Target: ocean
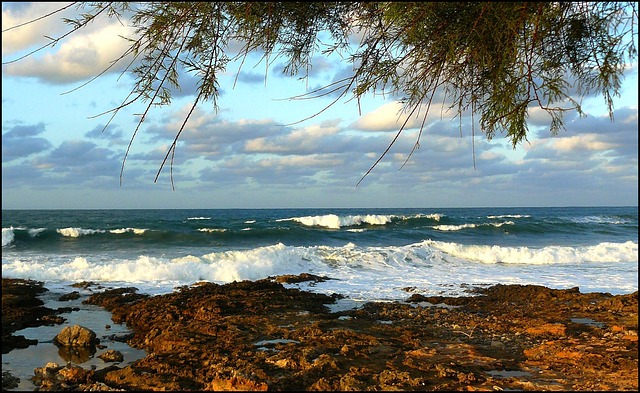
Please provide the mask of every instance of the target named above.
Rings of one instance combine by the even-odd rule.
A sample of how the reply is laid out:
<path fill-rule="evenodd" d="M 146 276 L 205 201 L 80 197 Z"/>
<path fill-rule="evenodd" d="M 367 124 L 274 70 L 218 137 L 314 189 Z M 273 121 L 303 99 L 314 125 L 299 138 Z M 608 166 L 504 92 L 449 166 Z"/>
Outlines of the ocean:
<path fill-rule="evenodd" d="M 2 210 L 2 277 L 31 279 L 44 282 L 46 288 L 67 288 L 70 283 L 89 281 L 112 287 L 137 287 L 139 293 L 156 294 L 169 293 L 177 287 L 204 281 L 219 283 L 261 279 L 278 275 L 308 273 L 331 278 L 325 281 L 285 285 L 326 294 L 338 293 L 355 302 L 405 300 L 413 294 L 452 296 L 470 295 L 475 288 L 499 284 L 534 284 L 560 289 L 579 287 L 581 292 L 631 293 L 638 290 L 638 211 L 636 207 L 497 208 L 353 209 L 204 209 L 164 210 Z"/>

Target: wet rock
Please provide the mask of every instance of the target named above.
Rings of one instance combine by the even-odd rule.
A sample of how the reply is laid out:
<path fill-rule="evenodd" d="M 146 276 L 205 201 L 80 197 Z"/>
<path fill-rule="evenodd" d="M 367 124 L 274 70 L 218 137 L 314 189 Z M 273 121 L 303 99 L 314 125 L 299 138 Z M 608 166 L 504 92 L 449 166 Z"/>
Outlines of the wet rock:
<path fill-rule="evenodd" d="M 58 371 L 65 367 L 53 362 L 49 362 L 44 366 L 40 368 L 36 368 L 34 371 L 34 375 L 31 379 L 34 384 L 41 387 L 48 388 L 52 387 L 60 382 L 56 377 Z M 44 389 L 47 390 L 52 390 L 50 389 Z"/>
<path fill-rule="evenodd" d="M 182 287 L 170 294 L 147 297 L 125 291 L 97 293 L 87 300 L 113 312 L 113 320 L 124 322 L 133 333 L 126 342 L 148 352 L 146 357 L 121 368 L 113 366 L 84 375 L 87 380 L 73 389 L 78 390 L 108 386 L 114 389 L 141 390 L 422 390 L 450 391 L 471 390 L 638 390 L 637 293 L 617 296 L 600 293 L 583 294 L 576 288 L 557 290 L 531 285 L 501 285 L 480 289 L 471 296 L 455 298 L 407 295 L 418 302 L 373 302 L 356 309 L 333 313 L 325 306 L 335 301 L 336 297 L 292 289 L 270 279 L 221 285 L 206 283 Z M 56 371 L 58 378 L 83 379 L 69 371 L 64 378 Z M 595 321 L 587 324 L 574 321 Z"/>
<path fill-rule="evenodd" d="M 17 388 L 20 381 L 20 378 L 13 376 L 10 372 L 4 371 L 2 371 L 2 390 L 5 391 L 9 389 L 13 389 Z"/>
<path fill-rule="evenodd" d="M 36 386 L 38 391 L 121 391 L 125 389 L 114 388 L 102 382 L 96 381 L 96 373 L 92 370 L 86 370 L 79 366 L 70 365 L 62 366 L 52 362 L 41 368 L 34 369 L 34 375 L 31 379 Z"/>
<path fill-rule="evenodd" d="M 92 330 L 79 325 L 70 326 L 64 327 L 59 334 L 54 337 L 54 343 L 59 346 L 68 347 L 89 347 L 94 346 L 100 342 L 96 335 Z"/>
<path fill-rule="evenodd" d="M 64 318 L 54 316 L 60 312 L 43 306 L 44 302 L 37 297 L 48 291 L 41 282 L 30 280 L 10 279 L 2 278 L 2 353 L 5 354 L 16 348 L 25 348 L 29 346 L 37 344 L 37 340 L 29 340 L 22 336 L 15 336 L 11 333 L 25 328 L 58 324 L 64 322 Z"/>
<path fill-rule="evenodd" d="M 323 276 L 319 276 L 307 273 L 303 273 L 298 275 L 282 275 L 268 278 L 273 280 L 279 283 L 297 283 L 310 281 L 315 283 L 319 282 L 323 282 L 329 280 L 330 278 Z"/>
<path fill-rule="evenodd" d="M 106 362 L 121 362 L 125 359 L 122 353 L 118 351 L 114 350 L 108 350 L 106 351 L 97 357 L 99 358 Z"/>
<path fill-rule="evenodd" d="M 66 301 L 75 300 L 80 298 L 80 293 L 77 291 L 73 291 L 73 292 L 66 294 L 63 295 L 59 297 L 59 301 Z"/>

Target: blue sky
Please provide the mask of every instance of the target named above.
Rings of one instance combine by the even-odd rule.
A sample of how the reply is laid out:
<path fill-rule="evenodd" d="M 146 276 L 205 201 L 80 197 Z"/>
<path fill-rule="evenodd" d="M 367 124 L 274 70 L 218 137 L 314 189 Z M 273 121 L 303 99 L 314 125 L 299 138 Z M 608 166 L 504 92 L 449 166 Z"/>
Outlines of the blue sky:
<path fill-rule="evenodd" d="M 300 122 L 325 107 L 331 98 L 300 101 L 288 99 L 332 82 L 350 70 L 350 65 L 337 59 L 318 57 L 307 82 L 282 75 L 277 62 L 268 69 L 256 57 L 245 63 L 234 86 L 238 65 L 231 65 L 220 79 L 222 92 L 217 113 L 207 101 L 195 110 L 179 143 L 173 168 L 174 191 L 167 166 L 156 184 L 154 178 L 168 147 L 195 97 L 196 79 L 185 78 L 170 107 L 153 109 L 133 142 L 120 186 L 120 167 L 142 106 L 124 109 L 102 133 L 109 116 L 91 117 L 115 107 L 127 96 L 133 80 L 116 72 L 106 74 L 88 85 L 64 95 L 101 71 L 126 48 L 118 35 L 129 31 L 114 20 L 99 20 L 55 46 L 20 61 L 2 65 L 2 209 L 99 208 L 276 208 L 301 207 L 427 207 L 638 205 L 638 74 L 636 62 L 627 71 L 621 96 L 615 99 L 614 123 L 610 121 L 602 97 L 589 97 L 582 103 L 588 117 L 579 119 L 573 112 L 565 116 L 566 128 L 555 137 L 548 132 L 549 119 L 539 110 L 530 111 L 529 139 L 514 150 L 501 134 L 489 141 L 479 131 L 473 138 L 470 117 L 460 120 L 433 108 L 417 150 L 403 167 L 417 136 L 419 121 L 415 119 L 383 160 L 357 187 L 358 181 L 390 143 L 400 125 L 399 104 L 390 97 L 366 97 L 359 106 L 345 98 L 312 119 Z M 36 23 L 2 33 L 2 62 L 10 61 L 47 42 L 45 37 L 62 35 L 68 28 L 57 14 Z M 68 3 L 2 3 L 2 29 L 47 13 Z"/>

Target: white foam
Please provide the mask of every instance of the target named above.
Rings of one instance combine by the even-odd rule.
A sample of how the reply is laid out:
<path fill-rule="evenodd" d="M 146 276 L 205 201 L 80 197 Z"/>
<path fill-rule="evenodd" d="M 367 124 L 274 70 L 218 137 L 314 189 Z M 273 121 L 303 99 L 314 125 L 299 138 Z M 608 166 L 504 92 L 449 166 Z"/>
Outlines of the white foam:
<path fill-rule="evenodd" d="M 371 225 L 385 225 L 395 219 L 407 220 L 417 218 L 428 218 L 436 221 L 440 221 L 444 214 L 435 213 L 433 214 L 418 214 L 406 216 L 386 215 L 369 214 L 363 215 L 354 215 L 340 216 L 335 214 L 331 214 L 314 216 L 307 216 L 278 219 L 275 222 L 292 221 L 298 222 L 306 226 L 310 226 L 323 227 L 333 229 L 338 229 L 346 227 L 362 225 L 363 223 Z"/>
<path fill-rule="evenodd" d="M 122 228 L 120 229 L 115 229 L 108 231 L 111 233 L 117 234 L 121 234 L 129 232 L 133 233 L 137 235 L 141 235 L 145 233 L 148 229 L 132 228 Z"/>
<path fill-rule="evenodd" d="M 420 214 L 413 216 L 403 217 L 403 219 L 418 218 L 427 218 L 432 219 L 436 221 L 440 221 L 442 217 L 445 217 L 446 215 L 438 213 L 435 213 L 431 214 Z"/>
<path fill-rule="evenodd" d="M 14 227 L 10 227 L 8 228 L 2 228 L 2 247 L 4 247 L 10 245 L 13 241 L 15 237 L 14 231 Z"/>
<path fill-rule="evenodd" d="M 226 232 L 226 229 L 216 228 L 199 228 L 198 231 L 203 232 L 207 232 L 211 233 L 216 232 Z"/>
<path fill-rule="evenodd" d="M 31 237 L 35 237 L 40 233 L 46 230 L 46 228 L 31 228 L 33 229 L 29 229 L 28 232 Z"/>
<path fill-rule="evenodd" d="M 432 228 L 437 230 L 444 231 L 456 231 L 468 228 L 474 228 L 482 226 L 489 226 L 500 227 L 504 225 L 515 225 L 514 221 L 504 221 L 506 222 L 494 223 L 472 224 L 450 225 L 442 225 L 432 226 Z"/>
<path fill-rule="evenodd" d="M 309 259 L 301 258 L 300 252 L 303 248 L 288 247 L 281 243 L 275 245 L 255 248 L 251 250 L 216 252 L 203 255 L 202 259 L 206 261 L 212 272 L 210 277 L 216 281 L 228 282 L 244 280 L 254 280 L 281 274 L 297 274 L 310 270 Z"/>
<path fill-rule="evenodd" d="M 444 231 L 456 231 L 468 228 L 474 228 L 478 225 L 474 224 L 462 224 L 460 225 L 442 225 L 432 226 L 432 228 L 437 230 Z"/>
<path fill-rule="evenodd" d="M 7 251 L 2 254 L 2 277 L 26 278 L 44 281 L 93 281 L 103 283 L 122 283 L 136 286 L 144 293 L 160 293 L 172 291 L 175 286 L 192 284 L 199 281 L 222 283 L 246 280 L 256 280 L 275 275 L 309 273 L 333 278 L 324 282 L 296 284 L 314 292 L 343 294 L 354 300 L 406 299 L 409 295 L 404 288 L 411 287 L 424 294 L 458 296 L 465 293 L 469 286 L 497 283 L 508 284 L 538 284 L 555 288 L 580 287 L 582 291 L 604 291 L 614 293 L 631 293 L 638 288 L 638 243 L 601 243 L 595 246 L 575 247 L 548 246 L 544 248 L 480 246 L 427 240 L 403 246 L 362 247 L 350 242 L 340 247 L 326 246 L 294 247 L 278 243 L 270 246 L 220 252 L 208 252 L 169 257 L 144 255 L 128 257 L 111 255 L 106 252 L 80 256 L 54 255 L 29 255 Z"/>
<path fill-rule="evenodd" d="M 465 245 L 453 243 L 427 240 L 424 244 L 446 253 L 457 258 L 485 263 L 534 264 L 578 263 L 587 262 L 625 262 L 638 261 L 638 244 L 631 241 L 623 243 L 610 243 L 606 242 L 593 246 L 572 247 L 564 246 L 549 246 L 541 248 L 489 246 L 485 245 Z"/>
<path fill-rule="evenodd" d="M 103 233 L 106 231 L 102 230 L 88 229 L 79 228 L 70 227 L 66 228 L 63 228 L 55 230 L 62 235 L 68 237 L 78 237 L 86 235 L 90 235 L 98 233 Z"/>
<path fill-rule="evenodd" d="M 307 226 L 319 226 L 334 229 L 338 229 L 342 227 L 356 226 L 365 223 L 371 225 L 384 225 L 391 222 L 393 216 L 385 215 L 356 215 L 340 216 L 333 214 L 327 214 L 329 215 L 296 217 L 292 218 L 295 221 Z"/>

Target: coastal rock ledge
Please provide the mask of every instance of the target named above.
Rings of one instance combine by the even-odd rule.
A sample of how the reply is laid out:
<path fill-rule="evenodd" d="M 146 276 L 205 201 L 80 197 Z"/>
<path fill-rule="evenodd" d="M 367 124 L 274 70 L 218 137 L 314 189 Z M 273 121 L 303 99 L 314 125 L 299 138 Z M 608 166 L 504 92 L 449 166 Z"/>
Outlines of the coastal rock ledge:
<path fill-rule="evenodd" d="M 270 279 L 224 284 L 198 283 L 166 295 L 152 296 L 137 294 L 135 288 L 108 289 L 90 296 L 84 302 L 101 306 L 110 311 L 114 322 L 125 323 L 133 333 L 127 344 L 146 351 L 148 356 L 122 367 L 112 365 L 100 370 L 78 370 L 78 366 L 49 367 L 50 373 L 57 382 L 40 385 L 41 390 L 340 390 L 414 390 L 427 391 L 474 390 L 583 390 L 638 391 L 638 294 L 580 293 L 578 288 L 556 290 L 534 285 L 498 285 L 481 289 L 467 297 L 428 297 L 408 293 L 406 302 L 370 302 L 356 309 L 334 312 L 327 307 L 341 297 L 311 293 L 283 286 L 284 280 Z M 5 340 L 5 282 L 3 278 L 3 348 Z M 20 302 L 10 301 L 11 307 L 20 307 Z"/>

